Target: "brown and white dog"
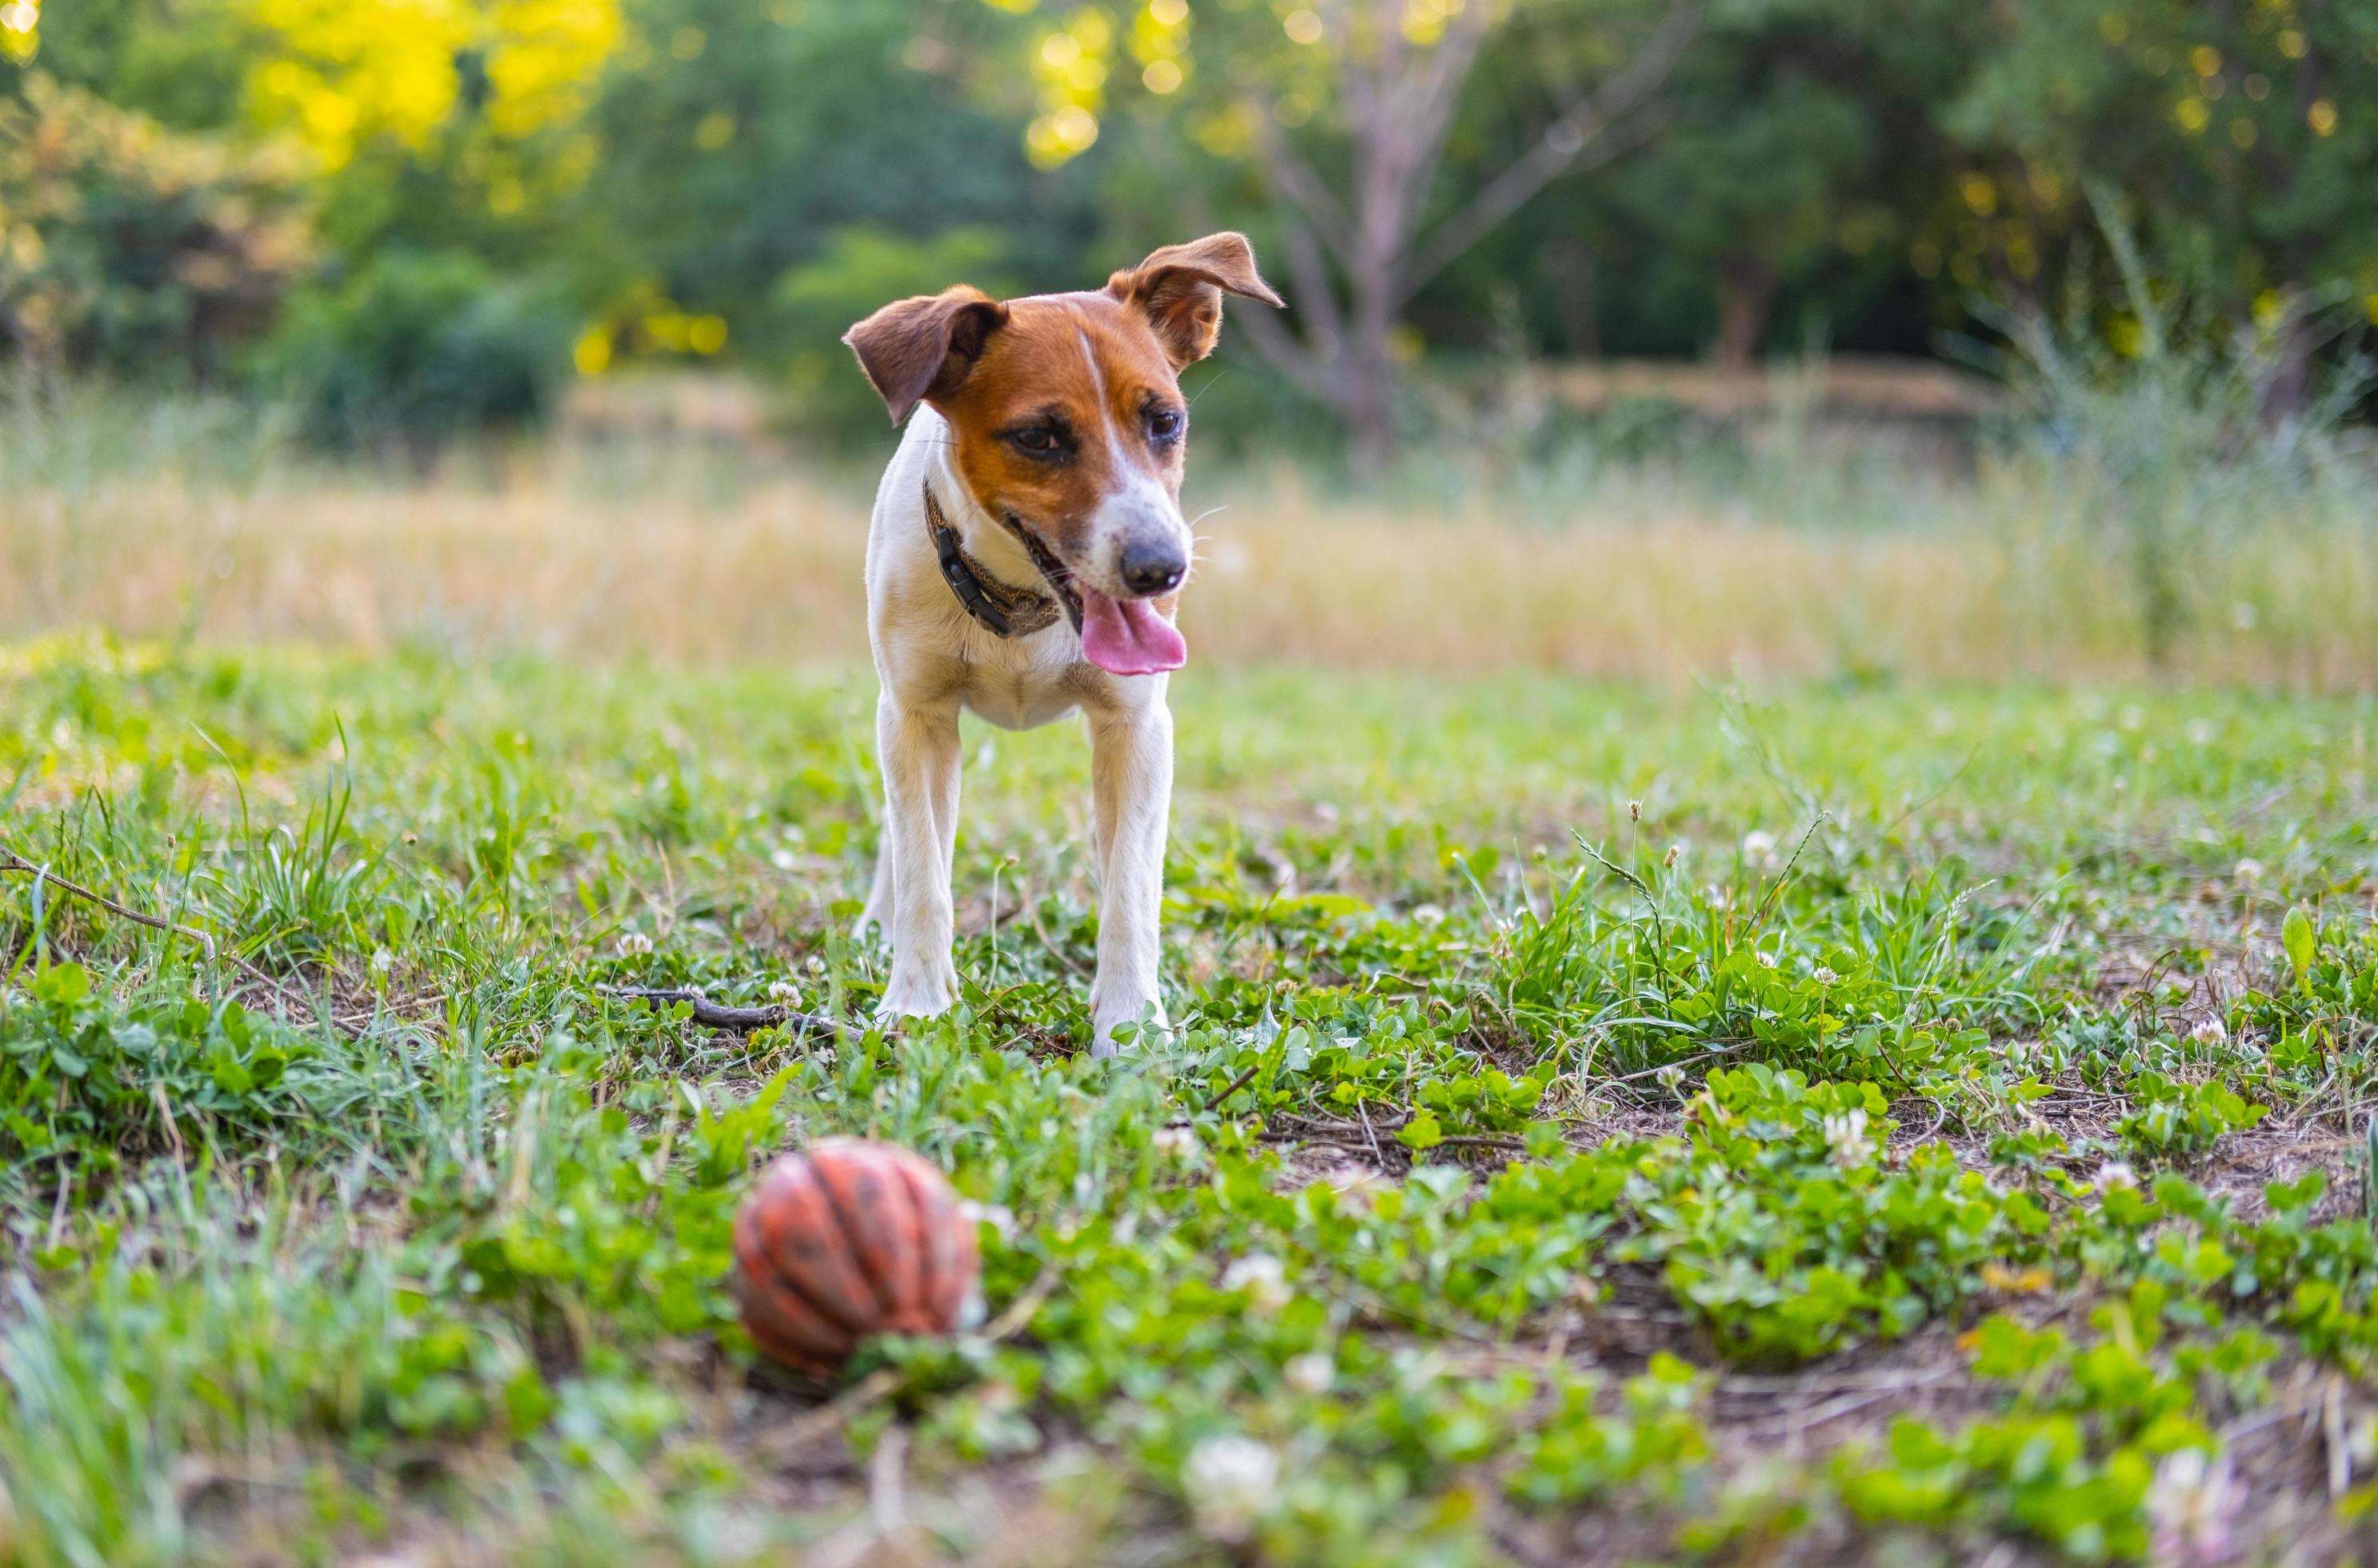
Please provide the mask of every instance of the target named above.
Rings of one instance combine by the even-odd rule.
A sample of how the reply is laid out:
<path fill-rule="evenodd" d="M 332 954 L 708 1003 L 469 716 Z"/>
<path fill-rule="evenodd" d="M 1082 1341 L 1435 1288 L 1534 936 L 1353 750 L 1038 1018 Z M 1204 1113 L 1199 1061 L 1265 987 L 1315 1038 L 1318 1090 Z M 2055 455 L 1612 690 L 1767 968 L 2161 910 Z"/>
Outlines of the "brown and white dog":
<path fill-rule="evenodd" d="M 891 935 L 892 965 L 879 1016 L 933 1016 L 954 1004 L 952 874 L 960 775 L 959 713 L 964 708 L 1005 729 L 1035 727 L 1079 709 L 1092 746 L 1094 864 L 1100 895 L 1097 965 L 1090 995 L 1095 1050 L 1111 1052 L 1116 1026 L 1162 1015 L 1158 991 L 1159 920 L 1172 770 L 1167 675 L 1187 658 L 1172 616 L 1191 564 L 1192 539 L 1179 503 L 1189 416 L 1176 377 L 1215 347 L 1225 291 L 1278 306 L 1243 235 L 1226 233 L 1157 251 L 1099 290 L 999 301 L 966 285 L 887 305 L 845 336 L 896 425 L 915 413 L 873 504 L 866 571 L 871 640 L 881 683 L 877 727 L 886 800 L 883 845 L 859 933 L 879 924 Z"/>

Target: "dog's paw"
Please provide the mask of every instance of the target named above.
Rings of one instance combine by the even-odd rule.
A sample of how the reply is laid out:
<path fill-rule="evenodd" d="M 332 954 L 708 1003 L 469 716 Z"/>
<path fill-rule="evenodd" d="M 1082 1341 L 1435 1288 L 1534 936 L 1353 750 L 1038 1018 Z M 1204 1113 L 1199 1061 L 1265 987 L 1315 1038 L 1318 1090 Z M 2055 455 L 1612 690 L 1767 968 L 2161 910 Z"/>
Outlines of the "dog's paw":
<path fill-rule="evenodd" d="M 955 1004 L 957 995 L 957 977 L 953 964 L 945 958 L 938 964 L 905 967 L 897 964 L 875 1011 L 878 1018 L 886 1022 L 907 1017 L 930 1018 L 946 1011 Z"/>

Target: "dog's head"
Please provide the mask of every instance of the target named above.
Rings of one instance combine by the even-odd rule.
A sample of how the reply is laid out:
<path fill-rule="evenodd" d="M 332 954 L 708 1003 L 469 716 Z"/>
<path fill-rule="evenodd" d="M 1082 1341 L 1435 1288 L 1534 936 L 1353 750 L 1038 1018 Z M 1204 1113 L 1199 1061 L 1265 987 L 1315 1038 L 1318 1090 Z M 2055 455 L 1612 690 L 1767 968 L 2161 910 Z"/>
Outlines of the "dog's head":
<path fill-rule="evenodd" d="M 887 305 L 845 335 L 896 425 L 921 401 L 931 403 L 950 425 L 955 465 L 977 503 L 1019 534 L 1055 590 L 1078 612 L 1087 657 L 1118 675 L 1177 668 L 1186 651 L 1161 614 L 1188 574 L 1192 542 L 1178 501 L 1189 419 L 1177 376 L 1216 345 L 1224 292 L 1281 305 L 1258 274 L 1245 237 L 1225 232 L 1152 253 L 1138 267 L 1113 274 L 1103 290 L 999 301 L 966 285 Z"/>

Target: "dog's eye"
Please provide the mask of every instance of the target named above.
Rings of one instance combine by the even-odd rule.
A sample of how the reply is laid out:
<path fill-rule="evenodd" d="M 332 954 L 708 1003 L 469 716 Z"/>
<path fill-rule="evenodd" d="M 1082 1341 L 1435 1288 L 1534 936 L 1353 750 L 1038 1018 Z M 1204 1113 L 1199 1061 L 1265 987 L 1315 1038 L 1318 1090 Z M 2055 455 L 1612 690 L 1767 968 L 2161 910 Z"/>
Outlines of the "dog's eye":
<path fill-rule="evenodd" d="M 1030 426 L 1012 432 L 1007 438 L 1020 450 L 1036 457 L 1049 457 L 1057 454 L 1063 446 L 1060 438 L 1051 429 L 1040 426 Z"/>
<path fill-rule="evenodd" d="M 1167 443 L 1179 439 L 1185 426 L 1185 416 L 1181 409 L 1170 407 L 1156 409 L 1148 416 L 1147 426 L 1150 438 L 1159 443 Z"/>

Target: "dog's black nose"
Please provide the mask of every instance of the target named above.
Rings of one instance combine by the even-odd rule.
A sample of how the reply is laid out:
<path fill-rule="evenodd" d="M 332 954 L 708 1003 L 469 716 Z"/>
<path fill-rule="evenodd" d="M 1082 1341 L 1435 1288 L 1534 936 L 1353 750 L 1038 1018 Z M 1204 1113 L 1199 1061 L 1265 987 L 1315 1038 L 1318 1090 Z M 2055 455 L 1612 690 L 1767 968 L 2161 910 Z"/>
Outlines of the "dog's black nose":
<path fill-rule="evenodd" d="M 1123 547 L 1120 561 L 1120 574 L 1125 587 L 1134 594 L 1145 596 L 1165 592 L 1178 586 L 1186 575 L 1188 562 L 1177 543 L 1167 540 L 1129 542 Z"/>

